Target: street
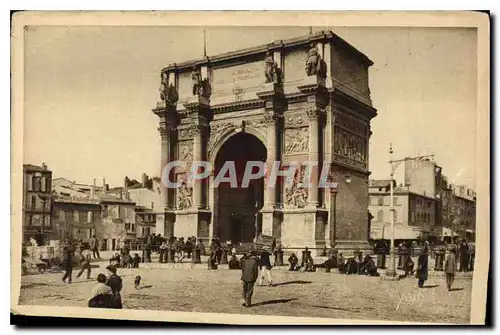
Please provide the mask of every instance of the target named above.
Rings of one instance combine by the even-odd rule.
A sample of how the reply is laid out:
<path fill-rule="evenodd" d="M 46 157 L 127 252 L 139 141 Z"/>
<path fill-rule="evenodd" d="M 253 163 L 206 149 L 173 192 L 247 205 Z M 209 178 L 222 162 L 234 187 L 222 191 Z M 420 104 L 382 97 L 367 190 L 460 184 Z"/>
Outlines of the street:
<path fill-rule="evenodd" d="M 241 292 L 240 271 L 221 269 L 213 271 L 186 266 L 181 269 L 119 269 L 118 273 L 123 279 L 124 287 L 122 294 L 124 308 L 131 309 L 195 312 L 227 313 L 308 317 L 329 317 L 347 319 L 362 319 L 465 324 L 469 323 L 472 279 L 460 277 L 455 280 L 454 291 L 448 292 L 446 288 L 445 279 L 440 277 L 430 277 L 424 288 L 418 290 L 416 279 L 412 278 L 395 281 L 385 281 L 377 277 L 370 277 L 319 272 L 311 273 L 290 272 L 276 268 L 272 272 L 275 287 L 255 287 L 252 307 L 246 308 L 240 305 Z M 50 273 L 23 276 L 19 303 L 23 304 L 86 307 L 87 299 L 98 273 L 106 273 L 101 262 L 101 268 L 92 269 L 92 280 L 76 279 L 77 270 L 73 271 L 73 284 L 64 284 L 61 279 L 63 273 Z M 142 276 L 141 286 L 138 290 L 134 289 L 133 282 L 136 275 Z"/>

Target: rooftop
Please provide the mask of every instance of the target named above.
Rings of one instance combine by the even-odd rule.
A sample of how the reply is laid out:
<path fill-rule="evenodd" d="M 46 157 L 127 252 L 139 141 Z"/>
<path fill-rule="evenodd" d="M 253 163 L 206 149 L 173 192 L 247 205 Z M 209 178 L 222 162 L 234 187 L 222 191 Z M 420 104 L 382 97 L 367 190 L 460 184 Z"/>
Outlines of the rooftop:
<path fill-rule="evenodd" d="M 46 172 L 50 172 L 52 171 L 48 170 L 46 166 L 44 167 L 34 165 L 30 164 L 23 164 L 23 170 L 26 171 Z"/>
<path fill-rule="evenodd" d="M 346 41 L 331 31 L 323 31 L 312 34 L 278 41 L 270 43 L 220 54 L 194 60 L 171 64 L 161 71 L 164 72 L 175 70 L 191 70 L 193 66 L 201 66 L 209 63 L 214 65 L 235 59 L 262 54 L 269 50 L 292 48 L 314 42 L 329 41 L 337 46 L 345 49 L 368 66 L 374 65 L 373 63 L 368 57 Z"/>
<path fill-rule="evenodd" d="M 382 187 L 386 187 L 390 186 L 391 180 L 389 179 L 384 179 L 382 180 L 370 180 L 369 187 L 379 188 Z"/>

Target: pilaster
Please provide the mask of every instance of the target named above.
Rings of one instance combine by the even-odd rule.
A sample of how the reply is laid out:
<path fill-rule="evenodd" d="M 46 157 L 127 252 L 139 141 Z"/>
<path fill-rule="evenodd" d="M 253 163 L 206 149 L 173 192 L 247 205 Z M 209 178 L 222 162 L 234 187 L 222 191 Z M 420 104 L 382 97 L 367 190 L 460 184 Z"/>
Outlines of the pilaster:
<path fill-rule="evenodd" d="M 267 170 L 267 176 L 269 177 L 274 162 L 280 162 L 282 155 L 283 131 L 283 114 L 286 108 L 286 100 L 284 94 L 282 85 L 275 83 L 265 84 L 264 90 L 257 93 L 258 97 L 265 101 L 265 111 L 264 120 L 266 124 L 267 134 L 267 141 L 266 145 L 267 151 L 267 160 L 266 164 Z M 262 234 L 279 238 L 282 215 L 281 210 L 282 206 L 282 186 L 278 181 L 273 185 L 268 182 L 265 186 L 265 202 L 261 211 L 262 217 Z"/>

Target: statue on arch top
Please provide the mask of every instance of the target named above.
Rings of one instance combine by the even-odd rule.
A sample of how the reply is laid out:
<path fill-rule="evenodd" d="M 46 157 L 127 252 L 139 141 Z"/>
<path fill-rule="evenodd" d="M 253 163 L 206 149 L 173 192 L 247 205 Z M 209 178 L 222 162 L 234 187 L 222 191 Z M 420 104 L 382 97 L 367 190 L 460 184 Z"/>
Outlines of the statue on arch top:
<path fill-rule="evenodd" d="M 166 73 L 162 73 L 161 81 L 161 85 L 159 90 L 160 92 L 160 96 L 161 100 L 171 104 L 173 104 L 177 103 L 178 99 L 179 99 L 177 91 L 175 87 L 172 83 L 170 85 L 168 82 L 168 74 Z"/>
<path fill-rule="evenodd" d="M 282 71 L 278 66 L 277 62 L 275 61 L 271 52 L 267 50 L 266 54 L 265 65 L 265 80 L 266 84 L 269 83 L 274 83 L 281 84 L 283 79 L 282 76 Z"/>
<path fill-rule="evenodd" d="M 202 78 L 201 73 L 199 68 L 195 67 L 193 67 L 191 76 L 192 82 L 192 94 L 195 95 L 199 95 L 201 91 Z"/>
<path fill-rule="evenodd" d="M 310 47 L 309 54 L 308 58 L 306 62 L 306 68 L 305 68 L 307 76 L 311 76 L 315 75 L 321 79 L 326 79 L 327 71 L 327 65 L 321 57 L 315 44 L 311 44 Z"/>
<path fill-rule="evenodd" d="M 196 96 L 196 95 L 206 97 L 206 98 L 210 97 L 211 93 L 211 89 L 210 84 L 208 78 L 203 79 L 202 76 L 200 69 L 194 65 L 193 70 L 193 71 L 191 75 L 192 83 L 192 94 Z"/>

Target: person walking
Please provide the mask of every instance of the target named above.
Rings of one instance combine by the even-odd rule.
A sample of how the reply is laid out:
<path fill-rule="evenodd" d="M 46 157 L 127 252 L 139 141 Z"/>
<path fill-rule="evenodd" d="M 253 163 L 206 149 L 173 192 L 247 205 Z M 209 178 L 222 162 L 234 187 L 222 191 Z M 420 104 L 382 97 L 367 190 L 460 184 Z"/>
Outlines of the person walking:
<path fill-rule="evenodd" d="M 73 260 L 73 250 L 71 245 L 68 245 L 63 248 L 63 252 L 62 267 L 65 271 L 65 273 L 62 279 L 65 284 L 67 279 L 69 284 L 71 284 L 72 280 Z"/>
<path fill-rule="evenodd" d="M 263 286 L 264 284 L 264 279 L 267 279 L 268 285 L 272 287 L 272 279 L 271 272 L 270 272 L 272 268 L 270 260 L 270 253 L 266 251 L 262 251 L 260 255 L 260 260 L 259 264 L 260 270 L 260 279 L 259 286 Z"/>
<path fill-rule="evenodd" d="M 450 251 L 445 263 L 446 282 L 448 290 L 449 291 L 451 291 L 451 287 L 453 284 L 457 267 L 456 251 L 457 250 L 453 247 Z"/>
<path fill-rule="evenodd" d="M 428 278 L 428 250 L 425 246 L 421 254 L 418 259 L 417 273 L 418 281 L 418 287 L 422 289 L 425 282 Z"/>
<path fill-rule="evenodd" d="M 94 234 L 90 239 L 89 242 L 90 249 L 92 252 L 94 259 L 100 259 L 99 248 L 99 242 Z"/>
<path fill-rule="evenodd" d="M 92 255 L 90 251 L 86 248 L 83 249 L 82 254 L 81 264 L 82 268 L 80 270 L 77 275 L 77 279 L 82 275 L 85 270 L 87 270 L 87 279 L 90 279 L 91 271 L 91 267 L 90 263 Z"/>
<path fill-rule="evenodd" d="M 248 254 L 247 257 L 242 260 L 242 273 L 241 277 L 242 285 L 242 298 L 241 302 L 244 307 L 250 307 L 255 283 L 258 277 L 258 271 L 259 261 L 254 251 L 253 253 Z"/>

